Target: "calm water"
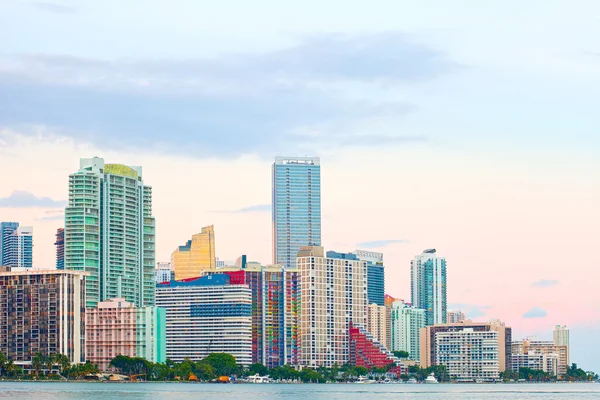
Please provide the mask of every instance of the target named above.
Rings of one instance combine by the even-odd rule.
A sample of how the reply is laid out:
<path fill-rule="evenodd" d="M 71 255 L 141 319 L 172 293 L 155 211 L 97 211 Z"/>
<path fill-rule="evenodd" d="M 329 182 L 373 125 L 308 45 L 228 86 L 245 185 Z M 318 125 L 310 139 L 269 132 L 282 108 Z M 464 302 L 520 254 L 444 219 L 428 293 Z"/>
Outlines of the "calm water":
<path fill-rule="evenodd" d="M 329 384 L 315 385 L 305 384 L 293 385 L 231 384 L 227 385 L 182 383 L 40 383 L 0 382 L 0 399 L 67 400 L 71 399 L 94 400 L 135 399 L 156 399 L 181 400 L 185 399 L 252 400 L 272 399 L 303 400 L 331 399 L 335 400 L 416 399 L 420 400 L 443 399 L 477 400 L 482 399 L 510 399 L 527 400 L 531 399 L 558 400 L 583 399 L 600 399 L 600 384 L 593 383 L 579 384 L 498 384 L 494 385 L 456 384 L 423 385 L 407 384 L 374 384 L 368 385 L 346 384 Z"/>

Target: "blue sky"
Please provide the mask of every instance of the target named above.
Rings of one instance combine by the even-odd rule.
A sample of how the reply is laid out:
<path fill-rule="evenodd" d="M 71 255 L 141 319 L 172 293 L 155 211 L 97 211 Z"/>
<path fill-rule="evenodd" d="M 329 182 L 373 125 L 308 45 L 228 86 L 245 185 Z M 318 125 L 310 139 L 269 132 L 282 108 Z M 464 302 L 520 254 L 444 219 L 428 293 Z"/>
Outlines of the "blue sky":
<path fill-rule="evenodd" d="M 600 310 L 595 294 L 600 259 L 586 250 L 596 248 L 600 222 L 600 111 L 600 2 L 590 0 L 424 1 L 245 1 L 71 0 L 3 1 L 0 16 L 0 170 L 19 170 L 0 177 L 0 220 L 17 220 L 36 227 L 34 264 L 53 265 L 53 232 L 62 223 L 56 211 L 67 198 L 66 176 L 77 169 L 79 157 L 104 156 L 107 161 L 143 166 L 146 181 L 153 186 L 157 231 L 157 260 L 168 260 L 172 250 L 206 225 L 215 224 L 218 256 L 230 260 L 244 253 L 256 261 L 270 262 L 270 163 L 275 155 L 320 155 L 323 168 L 323 238 L 327 250 L 350 251 L 360 247 L 385 252 L 387 292 L 407 300 L 409 259 L 428 247 L 449 258 L 449 301 L 477 319 L 501 318 L 513 327 L 517 338 L 534 333 L 549 339 L 554 323 L 571 325 L 575 360 L 600 372 L 599 355 L 593 333 L 600 331 Z"/>

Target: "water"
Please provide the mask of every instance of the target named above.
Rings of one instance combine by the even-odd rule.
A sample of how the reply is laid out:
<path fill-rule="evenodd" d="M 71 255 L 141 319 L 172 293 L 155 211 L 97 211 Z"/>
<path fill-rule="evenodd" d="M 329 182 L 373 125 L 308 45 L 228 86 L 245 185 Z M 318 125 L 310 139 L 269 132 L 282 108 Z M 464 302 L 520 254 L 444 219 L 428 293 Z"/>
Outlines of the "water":
<path fill-rule="evenodd" d="M 568 384 L 448 384 L 430 385 L 400 384 L 376 384 L 368 385 L 346 384 L 278 384 L 230 384 L 226 385 L 185 383 L 104 383 L 88 382 L 82 383 L 44 382 L 0 382 L 0 399 L 68 400 L 72 399 L 93 400 L 137 399 L 152 400 L 164 399 L 173 400 L 201 399 L 210 400 L 253 400 L 274 399 L 297 400 L 316 400 L 320 399 L 335 400 L 415 399 L 420 400 L 445 399 L 477 400 L 482 399 L 547 400 L 600 399 L 600 384 L 590 383 Z"/>

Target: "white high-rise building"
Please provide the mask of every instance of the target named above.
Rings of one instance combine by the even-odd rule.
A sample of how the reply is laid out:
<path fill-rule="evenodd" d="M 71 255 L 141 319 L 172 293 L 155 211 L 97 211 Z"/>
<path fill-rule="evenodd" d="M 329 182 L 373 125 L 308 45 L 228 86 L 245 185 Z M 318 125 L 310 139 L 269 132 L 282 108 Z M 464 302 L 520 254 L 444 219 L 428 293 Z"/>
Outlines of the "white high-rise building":
<path fill-rule="evenodd" d="M 402 300 L 396 300 L 392 303 L 391 310 L 391 328 L 392 334 L 391 347 L 392 351 L 407 351 L 411 360 L 419 360 L 420 354 L 420 329 L 425 327 L 425 311 L 422 309 L 415 308 L 407 304 Z"/>
<path fill-rule="evenodd" d="M 419 308 L 424 309 L 426 313 L 426 326 L 438 324 L 446 323 L 447 314 L 447 297 L 446 262 L 445 258 L 437 257 L 435 249 L 426 249 L 411 262 L 411 301 L 413 306 Z"/>
<path fill-rule="evenodd" d="M 158 262 L 156 265 L 156 283 L 171 282 L 169 281 L 174 280 L 174 272 L 171 266 L 171 262 Z"/>
<path fill-rule="evenodd" d="M 457 323 L 465 321 L 465 315 L 462 311 L 458 310 L 451 310 L 447 311 L 447 323 Z"/>
<path fill-rule="evenodd" d="M 366 326 L 367 287 L 367 263 L 357 259 L 356 255 L 330 252 L 325 256 L 323 246 L 307 246 L 300 249 L 297 259 L 301 297 L 300 323 L 301 365 L 312 367 L 342 365 L 349 362 L 349 324 Z"/>
<path fill-rule="evenodd" d="M 499 379 L 499 336 L 497 331 L 476 331 L 472 328 L 465 328 L 461 330 L 436 333 L 435 337 L 436 357 L 436 364 L 446 366 L 449 375 L 455 379 L 461 381 L 474 381 L 478 380 L 491 381 Z"/>
<path fill-rule="evenodd" d="M 569 349 L 569 330 L 566 325 L 562 326 L 557 324 L 553 332 L 553 338 L 555 346 L 566 346 L 566 364 L 570 366 Z"/>

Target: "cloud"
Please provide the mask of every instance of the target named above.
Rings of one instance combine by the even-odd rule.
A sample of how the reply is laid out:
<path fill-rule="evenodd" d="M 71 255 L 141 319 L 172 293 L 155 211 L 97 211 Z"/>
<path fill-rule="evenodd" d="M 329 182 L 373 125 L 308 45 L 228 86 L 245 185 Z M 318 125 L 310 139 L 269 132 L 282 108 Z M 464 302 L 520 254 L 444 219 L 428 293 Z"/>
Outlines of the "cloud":
<path fill-rule="evenodd" d="M 359 248 L 367 248 L 365 249 L 378 248 L 385 247 L 389 245 L 402 243 L 406 243 L 410 242 L 408 240 L 400 239 L 393 239 L 389 240 L 379 240 L 363 242 L 358 243 L 355 245 Z"/>
<path fill-rule="evenodd" d="M 60 14 L 68 14 L 73 13 L 77 10 L 73 7 L 64 5 L 50 2 L 34 2 L 33 5 L 39 9 L 50 12 Z"/>
<path fill-rule="evenodd" d="M 437 50 L 413 42 L 403 33 L 389 32 L 375 35 L 314 35 L 306 38 L 295 46 L 262 54 L 233 54 L 214 59 L 109 61 L 61 55 L 32 54 L 0 57 L 0 126 L 12 127 L 45 126 L 62 135 L 86 141 L 106 149 L 148 147 L 195 156 L 209 155 L 223 157 L 251 154 L 269 155 L 301 149 L 305 153 L 350 146 L 389 146 L 425 142 L 426 136 L 399 134 L 398 124 L 417 107 L 409 102 L 379 95 L 380 90 L 388 90 L 403 82 L 430 80 L 454 70 L 458 67 Z"/>
<path fill-rule="evenodd" d="M 532 283 L 533 288 L 534 287 L 536 287 L 543 288 L 555 286 L 559 284 L 559 281 L 555 280 L 549 280 L 543 279 Z"/>
<path fill-rule="evenodd" d="M 448 307 L 449 310 L 457 310 L 462 311 L 467 319 L 472 319 L 474 320 L 482 317 L 486 315 L 491 308 L 491 306 L 481 306 L 472 304 L 460 303 L 455 303 L 453 304 L 449 304 Z"/>
<path fill-rule="evenodd" d="M 54 200 L 48 197 L 38 197 L 26 191 L 15 190 L 7 197 L 0 198 L 0 207 L 13 208 L 51 207 L 63 207 L 66 205 L 66 201 L 62 201 Z"/>
<path fill-rule="evenodd" d="M 263 212 L 270 212 L 272 208 L 271 204 L 263 204 L 259 205 L 255 205 L 235 210 L 229 211 L 231 213 L 242 213 Z"/>
<path fill-rule="evenodd" d="M 530 310 L 523 314 L 523 318 L 531 319 L 534 318 L 543 318 L 547 316 L 547 311 L 541 308 L 538 307 L 534 307 L 530 309 Z"/>

